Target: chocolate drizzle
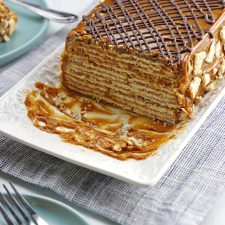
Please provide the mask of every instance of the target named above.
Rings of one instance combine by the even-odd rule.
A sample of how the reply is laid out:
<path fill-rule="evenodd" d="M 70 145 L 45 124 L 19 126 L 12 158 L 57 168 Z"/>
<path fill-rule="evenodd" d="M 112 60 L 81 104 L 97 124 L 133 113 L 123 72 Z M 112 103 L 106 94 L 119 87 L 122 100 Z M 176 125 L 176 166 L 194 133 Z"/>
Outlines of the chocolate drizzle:
<path fill-rule="evenodd" d="M 157 52 L 161 56 L 168 59 L 170 64 L 181 63 L 181 54 L 192 51 L 195 41 L 202 40 L 205 34 L 209 33 L 211 38 L 213 36 L 208 27 L 215 22 L 215 17 L 212 11 L 215 10 L 222 10 L 225 6 L 225 0 L 113 0 L 111 5 L 102 4 L 99 10 L 95 13 L 94 17 L 84 17 L 84 21 L 87 27 L 86 31 L 96 39 L 102 40 L 104 38 L 108 38 L 109 42 L 116 46 L 125 45 L 128 49 L 132 48 L 136 51 L 146 54 Z"/>

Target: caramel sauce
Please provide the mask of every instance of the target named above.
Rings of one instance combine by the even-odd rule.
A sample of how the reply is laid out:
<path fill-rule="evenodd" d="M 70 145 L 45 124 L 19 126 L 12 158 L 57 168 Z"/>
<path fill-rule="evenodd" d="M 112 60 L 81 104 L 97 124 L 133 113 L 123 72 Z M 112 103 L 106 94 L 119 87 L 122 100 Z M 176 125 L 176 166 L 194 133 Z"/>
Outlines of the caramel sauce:
<path fill-rule="evenodd" d="M 28 93 L 25 102 L 27 110 L 28 116 L 36 127 L 46 132 L 59 135 L 63 141 L 76 145 L 80 145 L 105 154 L 120 160 L 126 160 L 131 158 L 136 159 L 144 159 L 154 154 L 159 147 L 175 136 L 182 125 L 167 125 L 160 122 L 153 121 L 147 117 L 139 116 L 123 110 L 96 102 L 88 98 L 79 96 L 75 93 L 63 87 L 52 87 L 42 83 L 36 83 L 36 89 Z"/>

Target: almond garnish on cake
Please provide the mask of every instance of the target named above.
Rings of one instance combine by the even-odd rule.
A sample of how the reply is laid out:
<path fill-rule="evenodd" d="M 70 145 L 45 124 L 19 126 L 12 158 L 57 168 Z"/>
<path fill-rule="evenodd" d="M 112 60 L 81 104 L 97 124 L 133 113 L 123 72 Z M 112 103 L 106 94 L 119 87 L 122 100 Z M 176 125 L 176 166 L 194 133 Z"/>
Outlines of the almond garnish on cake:
<path fill-rule="evenodd" d="M 5 4 L 2 0 L 0 0 L 0 43 L 9 41 L 10 37 L 13 33 L 15 31 L 17 20 L 18 19 L 16 13 L 11 11 Z"/>
<path fill-rule="evenodd" d="M 224 12 L 225 2 L 220 0 L 106 0 L 91 11 L 76 28 L 70 31 L 67 37 L 65 50 L 62 56 L 62 84 L 69 88 L 81 94 L 106 103 L 170 124 L 175 124 L 185 120 L 192 115 L 194 105 L 200 101 L 205 92 L 210 90 L 214 80 L 224 75 L 225 69 L 224 49 L 225 39 L 225 16 Z"/>

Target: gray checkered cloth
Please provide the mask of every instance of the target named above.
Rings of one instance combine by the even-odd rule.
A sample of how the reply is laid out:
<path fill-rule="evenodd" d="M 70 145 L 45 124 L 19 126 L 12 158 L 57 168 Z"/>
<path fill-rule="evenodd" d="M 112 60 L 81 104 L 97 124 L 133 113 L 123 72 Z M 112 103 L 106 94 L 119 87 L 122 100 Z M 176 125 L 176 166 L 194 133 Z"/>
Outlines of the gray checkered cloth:
<path fill-rule="evenodd" d="M 212 206 L 225 185 L 225 98 L 224 98 L 183 151 L 179 157 L 158 183 L 155 187 L 144 187 L 131 185 L 107 176 L 80 167 L 61 160 L 27 147 L 12 140 L 4 136 L 0 136 L 0 170 L 5 173 L 9 174 L 31 183 L 51 189 L 72 202 L 111 219 L 121 224 L 137 225 L 189 225 L 200 224 Z M 57 47 L 63 42 L 65 35 L 65 31 L 57 34 L 49 39 L 37 49 L 29 53 L 13 64 L 8 69 L 0 70 L 0 96 L 8 90 Z"/>

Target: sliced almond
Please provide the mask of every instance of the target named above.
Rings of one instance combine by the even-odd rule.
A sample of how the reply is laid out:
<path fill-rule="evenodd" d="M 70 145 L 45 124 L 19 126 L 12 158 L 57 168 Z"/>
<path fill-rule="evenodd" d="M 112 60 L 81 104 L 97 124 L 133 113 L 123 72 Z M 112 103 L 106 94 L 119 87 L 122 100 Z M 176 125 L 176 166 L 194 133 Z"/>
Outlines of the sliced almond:
<path fill-rule="evenodd" d="M 184 99 L 184 96 L 182 94 L 178 93 L 177 92 L 177 96 L 179 104 L 182 104 Z"/>
<path fill-rule="evenodd" d="M 221 53 L 221 44 L 219 40 L 216 44 L 215 49 L 215 55 L 217 58 L 220 57 Z"/>
<path fill-rule="evenodd" d="M 214 69 L 213 67 L 213 75 L 216 75 L 218 71 L 219 70 L 215 67 Z"/>
<path fill-rule="evenodd" d="M 16 23 L 15 20 L 11 19 L 10 21 L 9 19 L 9 35 L 13 35 L 12 34 L 14 31 L 16 27 Z"/>
<path fill-rule="evenodd" d="M 179 120 L 182 121 L 188 118 L 190 114 L 191 113 L 188 113 L 186 109 L 182 108 L 181 107 L 181 111 Z"/>
<path fill-rule="evenodd" d="M 189 88 L 190 92 L 190 97 L 191 95 L 192 100 L 195 99 L 196 96 L 199 90 L 199 89 L 201 82 L 201 78 L 197 77 L 195 77 L 190 84 Z"/>
<path fill-rule="evenodd" d="M 220 37 L 223 43 L 225 43 L 225 26 L 223 26 L 223 27 L 220 31 Z"/>
<path fill-rule="evenodd" d="M 222 77 L 224 75 L 225 69 L 225 60 L 223 57 L 221 65 L 219 66 L 218 73 L 218 77 Z"/>
<path fill-rule="evenodd" d="M 199 53 L 198 52 L 195 56 L 194 63 L 194 70 L 193 72 L 195 76 L 200 75 L 202 75 L 202 65 L 206 57 L 206 53 L 203 51 Z"/>
<path fill-rule="evenodd" d="M 3 38 L 3 39 L 5 42 L 9 42 L 10 39 L 8 35 L 4 35 Z"/>
<path fill-rule="evenodd" d="M 191 61 L 189 61 L 188 64 L 187 69 L 187 73 L 190 74 L 192 73 L 193 69 L 193 67 Z"/>
<path fill-rule="evenodd" d="M 216 44 L 215 41 L 213 41 L 209 49 L 209 51 L 205 60 L 207 63 L 212 63 L 214 58 L 216 48 Z"/>
<path fill-rule="evenodd" d="M 204 74 L 202 78 L 202 81 L 203 87 L 206 87 L 210 82 L 211 81 L 210 74 Z"/>

